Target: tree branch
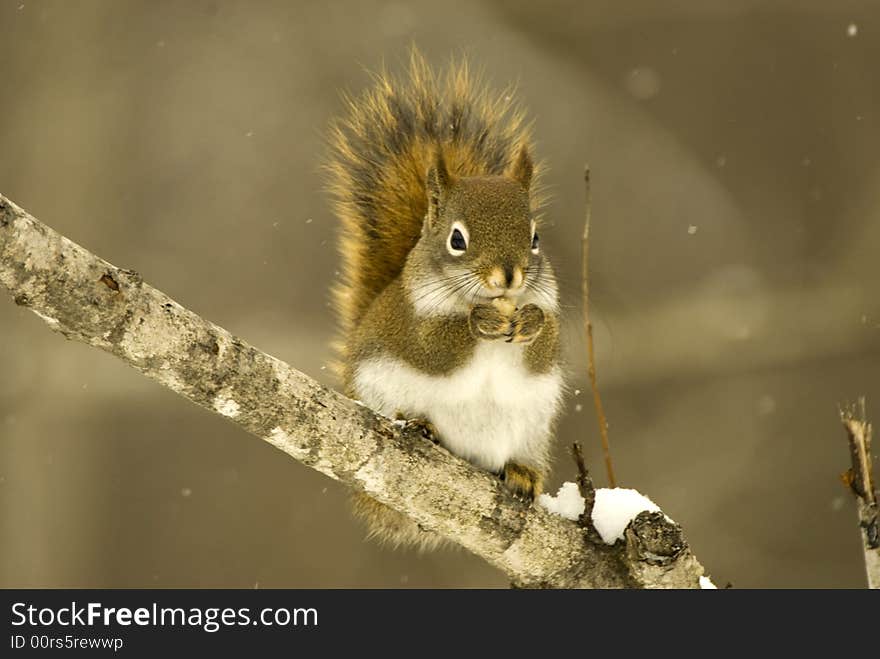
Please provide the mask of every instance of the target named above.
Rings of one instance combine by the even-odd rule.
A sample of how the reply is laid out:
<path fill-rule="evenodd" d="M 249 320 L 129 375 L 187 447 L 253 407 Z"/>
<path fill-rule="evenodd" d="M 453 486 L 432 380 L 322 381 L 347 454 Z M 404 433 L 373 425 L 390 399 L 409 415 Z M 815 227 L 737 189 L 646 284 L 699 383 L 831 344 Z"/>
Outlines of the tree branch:
<path fill-rule="evenodd" d="M 629 527 L 626 540 L 611 547 L 592 539 L 575 523 L 515 500 L 497 479 L 423 439 L 416 430 L 410 430 L 321 385 L 280 360 L 262 352 L 182 306 L 144 282 L 136 272 L 115 267 L 52 230 L 0 195 L 0 284 L 10 292 L 16 304 L 30 308 L 55 331 L 108 352 L 186 398 L 225 417 L 299 461 L 406 514 L 421 525 L 446 536 L 507 573 L 517 585 L 531 587 L 696 587 L 704 570 L 681 538 L 681 529 L 661 516 L 638 516 Z"/>
<path fill-rule="evenodd" d="M 861 398 L 856 405 L 847 405 L 841 409 L 841 419 L 847 433 L 851 457 L 851 468 L 842 475 L 844 481 L 855 495 L 857 500 L 868 584 L 869 589 L 880 589 L 880 511 L 873 473 L 873 458 L 871 446 L 872 434 L 872 427 L 867 419 L 865 399 Z"/>

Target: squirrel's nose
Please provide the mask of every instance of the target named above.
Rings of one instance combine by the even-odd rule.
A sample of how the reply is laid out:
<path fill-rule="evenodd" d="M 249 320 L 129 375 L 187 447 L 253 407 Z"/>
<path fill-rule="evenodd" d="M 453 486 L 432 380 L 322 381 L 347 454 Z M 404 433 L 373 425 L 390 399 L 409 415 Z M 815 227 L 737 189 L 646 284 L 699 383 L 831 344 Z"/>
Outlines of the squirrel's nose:
<path fill-rule="evenodd" d="M 512 289 L 517 289 L 521 287 L 523 283 L 524 277 L 523 269 L 517 266 L 513 267 L 507 266 L 509 267 L 505 267 L 505 275 L 507 288 Z"/>
<path fill-rule="evenodd" d="M 523 273 L 522 268 L 511 265 L 506 265 L 502 268 L 495 267 L 489 276 L 487 282 L 491 287 L 496 288 L 517 289 L 521 287 L 523 282 Z"/>
<path fill-rule="evenodd" d="M 507 288 L 511 288 L 513 283 L 514 275 L 514 269 L 511 265 L 504 266 L 504 274 L 506 286 Z"/>

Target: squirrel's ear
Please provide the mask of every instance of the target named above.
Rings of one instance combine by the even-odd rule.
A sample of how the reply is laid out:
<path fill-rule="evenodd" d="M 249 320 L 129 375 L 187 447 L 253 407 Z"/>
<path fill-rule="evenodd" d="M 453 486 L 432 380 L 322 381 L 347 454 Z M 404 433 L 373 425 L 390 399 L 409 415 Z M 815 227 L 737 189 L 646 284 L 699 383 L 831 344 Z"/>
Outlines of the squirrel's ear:
<path fill-rule="evenodd" d="M 524 145 L 520 147 L 517 157 L 510 168 L 508 174 L 512 178 L 517 181 L 527 190 L 529 190 L 534 168 L 533 162 L 528 147 Z"/>
<path fill-rule="evenodd" d="M 434 154 L 432 164 L 428 170 L 426 178 L 426 186 L 428 206 L 427 219 L 429 224 L 439 216 L 442 203 L 445 201 L 447 193 L 451 183 L 451 179 L 441 150 L 437 149 Z"/>

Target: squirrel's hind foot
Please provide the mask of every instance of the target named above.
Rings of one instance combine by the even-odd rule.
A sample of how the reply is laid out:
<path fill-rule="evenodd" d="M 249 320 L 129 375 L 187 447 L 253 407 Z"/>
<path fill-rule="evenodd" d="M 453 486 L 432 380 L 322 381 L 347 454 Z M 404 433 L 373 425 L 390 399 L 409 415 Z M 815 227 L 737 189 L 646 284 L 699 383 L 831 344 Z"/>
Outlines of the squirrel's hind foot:
<path fill-rule="evenodd" d="M 539 472 L 529 467 L 513 462 L 508 462 L 501 471 L 500 476 L 506 487 L 518 498 L 528 502 L 532 501 L 541 493 L 543 478 Z"/>
<path fill-rule="evenodd" d="M 402 413 L 399 412 L 395 415 L 397 420 L 405 422 L 405 428 L 417 430 L 423 438 L 431 441 L 435 444 L 439 444 L 440 442 L 436 427 L 427 419 L 422 417 L 414 418 L 408 418 Z"/>

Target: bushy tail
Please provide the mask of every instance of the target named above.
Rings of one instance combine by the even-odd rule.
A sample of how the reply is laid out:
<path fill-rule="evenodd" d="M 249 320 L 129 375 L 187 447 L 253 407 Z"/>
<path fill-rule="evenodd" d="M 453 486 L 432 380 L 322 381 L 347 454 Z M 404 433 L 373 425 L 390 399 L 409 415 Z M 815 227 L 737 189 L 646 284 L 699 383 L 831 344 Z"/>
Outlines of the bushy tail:
<path fill-rule="evenodd" d="M 510 89 L 499 94 L 489 93 L 469 71 L 467 62 L 453 62 L 443 76 L 433 73 L 422 56 L 414 48 L 406 75 L 397 78 L 384 72 L 374 75 L 374 86 L 358 98 L 346 98 L 347 115 L 333 123 L 330 131 L 329 186 L 341 225 L 340 249 L 342 257 L 341 282 L 333 291 L 344 337 L 356 325 L 374 298 L 402 271 L 406 257 L 419 238 L 426 209 L 425 176 L 433 153 L 440 147 L 450 172 L 459 176 L 500 175 L 506 170 L 522 145 L 530 146 L 530 129 L 521 110 L 513 103 Z"/>

